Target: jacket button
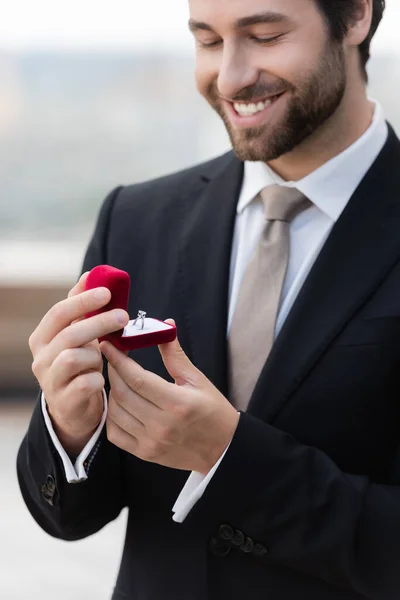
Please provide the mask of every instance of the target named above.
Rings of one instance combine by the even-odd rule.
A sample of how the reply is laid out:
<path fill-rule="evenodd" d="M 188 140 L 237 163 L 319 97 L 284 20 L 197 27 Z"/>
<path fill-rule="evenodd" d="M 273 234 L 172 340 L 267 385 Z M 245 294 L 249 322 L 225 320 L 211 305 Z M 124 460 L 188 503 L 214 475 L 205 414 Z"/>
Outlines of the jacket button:
<path fill-rule="evenodd" d="M 52 476 L 48 476 L 46 480 L 47 488 L 49 492 L 49 493 L 54 494 L 56 487 L 54 478 Z"/>
<path fill-rule="evenodd" d="M 232 539 L 231 538 L 231 543 L 235 546 L 241 546 L 243 543 L 245 539 L 244 533 L 239 530 L 236 530 Z"/>
<path fill-rule="evenodd" d="M 220 538 L 224 540 L 229 541 L 233 538 L 234 534 L 234 531 L 232 527 L 228 525 L 224 524 L 223 526 L 222 524 L 219 530 L 219 534 Z"/>
<path fill-rule="evenodd" d="M 54 505 L 54 503 L 53 499 L 56 491 L 56 487 L 55 480 L 51 475 L 47 476 L 46 481 L 42 487 L 41 489 L 41 493 L 42 497 L 46 502 L 52 506 Z"/>
<path fill-rule="evenodd" d="M 250 553 L 253 552 L 254 548 L 254 544 L 253 540 L 249 537 L 247 537 L 240 547 L 241 550 L 246 553 Z"/>
<path fill-rule="evenodd" d="M 259 558 L 261 558 L 265 556 L 268 552 L 267 548 L 261 544 L 259 543 L 258 543 L 254 546 L 253 555 Z"/>
<path fill-rule="evenodd" d="M 225 542 L 226 543 L 222 542 L 221 541 L 214 537 L 213 537 L 210 542 L 209 544 L 209 548 L 212 554 L 217 557 L 219 558 L 223 558 L 227 556 L 231 551 L 231 548 L 229 544 Z"/>

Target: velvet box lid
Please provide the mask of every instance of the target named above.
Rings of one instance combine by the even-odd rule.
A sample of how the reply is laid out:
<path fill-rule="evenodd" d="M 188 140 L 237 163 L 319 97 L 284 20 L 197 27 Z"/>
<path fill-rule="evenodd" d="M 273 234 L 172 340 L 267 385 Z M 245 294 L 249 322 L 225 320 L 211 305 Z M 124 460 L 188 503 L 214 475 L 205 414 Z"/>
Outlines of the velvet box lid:
<path fill-rule="evenodd" d="M 107 335 L 99 339 L 99 341 L 109 341 L 116 347 L 125 352 L 131 350 L 154 346 L 174 341 L 176 337 L 176 327 L 165 322 L 154 318 L 145 317 L 143 330 L 141 327 L 141 321 L 136 325 L 134 325 L 134 319 L 130 320 L 127 326 L 119 331 Z M 86 318 L 118 308 L 127 310 L 128 306 L 130 290 L 130 277 L 128 273 L 124 271 L 108 265 L 99 265 L 90 271 L 86 281 L 85 290 L 88 290 L 100 287 L 105 287 L 109 289 L 111 293 L 111 300 L 106 306 L 99 310 L 87 314 Z"/>

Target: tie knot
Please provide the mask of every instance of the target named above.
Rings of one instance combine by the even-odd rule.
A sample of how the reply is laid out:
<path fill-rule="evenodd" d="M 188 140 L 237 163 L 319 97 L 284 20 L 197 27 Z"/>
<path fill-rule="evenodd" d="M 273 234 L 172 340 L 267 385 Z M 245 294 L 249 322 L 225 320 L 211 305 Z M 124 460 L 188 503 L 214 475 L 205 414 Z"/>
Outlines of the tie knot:
<path fill-rule="evenodd" d="M 261 192 L 261 196 L 264 206 L 265 220 L 273 220 L 290 222 L 299 214 L 311 205 L 310 201 L 297 189 L 278 185 L 265 187 Z"/>

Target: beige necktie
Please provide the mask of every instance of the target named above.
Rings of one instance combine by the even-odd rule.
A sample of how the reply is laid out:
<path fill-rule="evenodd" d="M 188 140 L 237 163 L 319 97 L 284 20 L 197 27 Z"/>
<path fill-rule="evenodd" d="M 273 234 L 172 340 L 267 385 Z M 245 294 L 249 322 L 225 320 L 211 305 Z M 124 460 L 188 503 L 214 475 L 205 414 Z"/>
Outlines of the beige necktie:
<path fill-rule="evenodd" d="M 228 338 L 228 356 L 229 398 L 237 410 L 246 410 L 256 383 L 273 345 L 276 321 L 289 258 L 290 246 L 290 235 L 289 224 L 299 213 L 311 205 L 310 201 L 295 188 L 274 185 L 264 189 L 260 194 L 264 205 L 265 223 L 260 242 L 244 274 Z"/>

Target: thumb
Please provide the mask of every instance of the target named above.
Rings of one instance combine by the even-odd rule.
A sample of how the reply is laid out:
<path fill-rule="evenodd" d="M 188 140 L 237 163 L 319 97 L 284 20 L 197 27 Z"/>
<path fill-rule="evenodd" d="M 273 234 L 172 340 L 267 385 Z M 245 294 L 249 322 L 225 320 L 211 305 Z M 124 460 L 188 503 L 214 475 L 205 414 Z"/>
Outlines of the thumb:
<path fill-rule="evenodd" d="M 194 386 L 198 385 L 200 372 L 189 359 L 180 345 L 178 338 L 177 338 L 172 342 L 159 345 L 159 350 L 165 367 L 177 385 L 182 385 L 189 384 Z M 168 319 L 164 322 L 175 326 L 175 321 L 172 319 Z"/>

